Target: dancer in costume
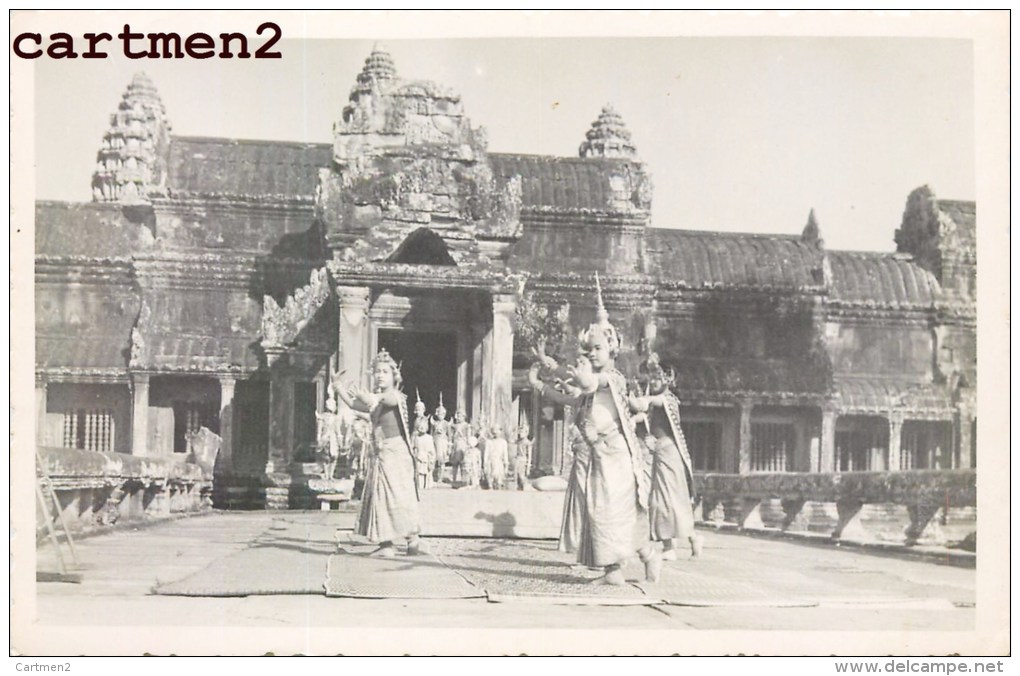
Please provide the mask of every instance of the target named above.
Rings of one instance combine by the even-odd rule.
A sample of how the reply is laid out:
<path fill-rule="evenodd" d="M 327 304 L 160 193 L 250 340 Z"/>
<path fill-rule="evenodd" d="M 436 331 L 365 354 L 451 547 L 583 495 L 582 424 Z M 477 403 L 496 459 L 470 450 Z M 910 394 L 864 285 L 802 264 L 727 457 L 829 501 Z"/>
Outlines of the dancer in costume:
<path fill-rule="evenodd" d="M 456 411 L 451 428 L 453 440 L 453 449 L 450 457 L 452 480 L 454 482 L 466 481 L 464 464 L 469 438 L 471 434 L 470 424 L 466 420 L 465 414 L 461 411 Z"/>
<path fill-rule="evenodd" d="M 515 482 L 518 490 L 525 490 L 529 475 L 532 450 L 532 442 L 529 437 L 529 430 L 527 424 L 522 424 L 517 428 L 515 441 L 514 456 L 514 470 Z"/>
<path fill-rule="evenodd" d="M 471 429 L 467 440 L 467 444 L 464 456 L 463 468 L 466 476 L 467 485 L 472 488 L 478 488 L 480 484 L 480 478 L 482 467 L 482 452 L 479 446 L 479 438 L 477 430 Z"/>
<path fill-rule="evenodd" d="M 367 471 L 361 509 L 355 532 L 380 545 L 372 556 L 389 557 L 395 556 L 394 540 L 407 539 L 407 555 L 418 555 L 421 550 L 418 535 L 420 531 L 418 493 L 415 481 L 415 466 L 407 420 L 406 396 L 399 390 L 401 375 L 398 365 L 385 350 L 381 350 L 372 363 L 374 392 L 349 383 L 336 389 L 340 398 L 352 408 L 369 413 L 373 426 L 374 446 Z"/>
<path fill-rule="evenodd" d="M 440 401 L 431 420 L 431 432 L 435 446 L 436 458 L 434 474 L 434 480 L 438 484 L 443 482 L 445 475 L 445 467 L 450 458 L 450 423 L 446 419 L 447 413 L 442 401 L 442 393 L 440 393 Z"/>
<path fill-rule="evenodd" d="M 596 287 L 598 291 L 597 321 L 581 332 L 579 339 L 586 358 L 565 371 L 571 383 L 580 388 L 580 396 L 574 396 L 546 386 L 539 374 L 542 367 L 555 374 L 562 371 L 553 358 L 546 357 L 529 371 L 529 381 L 540 394 L 553 402 L 578 407 L 577 424 L 590 452 L 590 458 L 578 558 L 583 566 L 604 568 L 605 574 L 596 581 L 601 584 L 622 585 L 626 582 L 622 572 L 622 565 L 637 552 L 644 564 L 646 580 L 657 581 L 661 570 L 661 555 L 649 542 L 643 453 L 630 422 L 626 379 L 615 367 L 615 359 L 621 347 L 618 332 L 610 322 L 602 301 L 600 285 L 596 274 Z"/>
<path fill-rule="evenodd" d="M 674 539 L 690 543 L 693 558 L 699 556 L 701 551 L 701 537 L 695 533 L 692 499 L 693 495 L 693 465 L 681 427 L 679 401 L 669 388 L 674 384 L 675 375 L 663 369 L 656 354 L 652 353 L 641 367 L 649 387 L 649 395 L 632 397 L 630 401 L 631 408 L 643 414 L 650 438 L 648 444 L 653 454 L 649 503 L 649 511 L 652 540 L 663 542 L 664 560 L 675 560 Z"/>
<path fill-rule="evenodd" d="M 416 397 L 413 443 L 412 447 L 415 453 L 416 477 L 418 489 L 423 490 L 430 487 L 431 479 L 434 468 L 436 454 L 434 442 L 430 432 L 430 426 L 424 402 L 420 399 L 420 395 L 416 388 Z"/>
<path fill-rule="evenodd" d="M 505 487 L 509 463 L 509 445 L 503 434 L 502 426 L 496 425 L 491 428 L 492 437 L 486 442 L 484 461 L 487 480 L 490 490 L 501 490 Z"/>

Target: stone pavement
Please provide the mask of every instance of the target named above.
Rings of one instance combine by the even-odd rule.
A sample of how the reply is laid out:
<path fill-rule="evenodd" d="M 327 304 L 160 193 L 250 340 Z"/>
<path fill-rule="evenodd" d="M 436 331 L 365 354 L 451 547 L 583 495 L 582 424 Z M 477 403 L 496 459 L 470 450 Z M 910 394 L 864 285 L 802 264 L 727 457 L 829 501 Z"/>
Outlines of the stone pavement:
<path fill-rule="evenodd" d="M 831 547 L 705 530 L 705 555 L 701 560 L 670 563 L 676 580 L 690 575 L 724 595 L 733 589 L 753 587 L 775 596 L 824 585 L 827 602 L 785 608 L 782 604 L 657 605 L 558 605 L 523 603 L 492 603 L 483 598 L 418 599 L 333 598 L 309 593 L 232 597 L 156 596 L 152 590 L 207 569 L 258 544 L 263 565 L 292 568 L 307 557 L 307 570 L 325 569 L 323 549 L 271 535 L 287 528 L 307 533 L 309 542 L 352 527 L 354 515 L 331 512 L 218 512 L 134 529 L 128 528 L 79 540 L 78 549 L 85 566 L 82 584 L 37 583 L 35 623 L 41 627 L 107 626 L 356 627 L 400 626 L 498 628 L 766 629 L 851 631 L 972 630 L 975 622 L 976 570 Z M 37 548 L 38 570 L 55 569 L 54 558 L 46 541 Z M 509 558 L 501 564 L 510 575 L 523 565 Z M 436 540 L 437 549 L 449 548 L 451 540 Z"/>

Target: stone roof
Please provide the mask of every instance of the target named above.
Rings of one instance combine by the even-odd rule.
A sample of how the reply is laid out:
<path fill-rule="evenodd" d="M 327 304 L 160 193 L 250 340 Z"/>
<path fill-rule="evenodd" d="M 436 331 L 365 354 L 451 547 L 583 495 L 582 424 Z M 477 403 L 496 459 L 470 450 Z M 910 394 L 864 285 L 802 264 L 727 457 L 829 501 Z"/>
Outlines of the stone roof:
<path fill-rule="evenodd" d="M 143 207 L 124 207 L 119 204 L 89 203 L 74 203 L 47 201 L 38 201 L 35 207 L 35 252 L 37 256 L 80 256 L 105 259 L 127 257 L 150 246 L 153 241 L 151 211 Z"/>
<path fill-rule="evenodd" d="M 829 389 L 823 373 L 819 369 L 806 367 L 804 363 L 787 360 L 730 357 L 724 358 L 708 358 L 696 356 L 670 357 L 667 365 L 675 369 L 678 391 L 682 397 L 698 398 L 706 396 L 738 396 L 746 394 L 766 394 L 782 398 L 810 395 L 823 396 Z"/>
<path fill-rule="evenodd" d="M 828 255 L 832 271 L 832 282 L 829 301 L 852 304 L 862 304 L 895 307 L 931 307 L 939 293 L 939 285 L 933 275 L 919 266 L 907 256 L 873 252 L 829 251 Z"/>
<path fill-rule="evenodd" d="M 62 370 L 108 372 L 112 374 L 126 374 L 130 347 L 130 329 L 134 318 L 130 317 L 128 323 L 122 326 L 105 325 L 103 334 L 47 335 L 36 333 L 36 368 L 40 370 L 58 369 Z"/>
<path fill-rule="evenodd" d="M 648 229 L 647 250 L 654 273 L 664 282 L 684 288 L 699 289 L 743 287 L 801 289 L 819 289 L 823 286 L 822 269 L 822 250 L 793 236 L 766 235 L 682 230 Z"/>
<path fill-rule="evenodd" d="M 945 389 L 929 383 L 910 382 L 894 379 L 866 378 L 837 379 L 836 386 L 836 401 L 842 414 L 886 415 L 890 410 L 898 410 L 907 412 L 913 417 L 941 419 L 952 415 L 953 404 Z"/>
<path fill-rule="evenodd" d="M 599 212 L 646 208 L 634 188 L 619 179 L 643 173 L 642 164 L 631 160 L 610 158 L 573 158 L 537 155 L 490 153 L 488 157 L 495 177 L 504 183 L 516 175 L 521 176 L 523 208 L 563 211 L 592 211 Z"/>
<path fill-rule="evenodd" d="M 310 144 L 286 142 L 174 136 L 170 145 L 169 174 L 168 187 L 171 195 L 188 194 L 202 195 L 312 200 L 318 185 L 318 169 L 329 166 L 332 156 L 332 146 L 328 144 Z"/>

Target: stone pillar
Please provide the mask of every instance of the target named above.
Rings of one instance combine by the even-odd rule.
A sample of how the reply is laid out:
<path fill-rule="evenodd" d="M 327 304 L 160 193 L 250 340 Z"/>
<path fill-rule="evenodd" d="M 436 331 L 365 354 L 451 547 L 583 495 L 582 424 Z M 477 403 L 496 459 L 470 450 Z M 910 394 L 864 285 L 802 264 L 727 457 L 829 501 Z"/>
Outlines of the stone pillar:
<path fill-rule="evenodd" d="M 968 468 L 972 467 L 972 444 L 973 446 L 972 434 L 973 416 L 969 410 L 961 408 L 958 414 L 957 418 L 959 449 L 957 456 L 958 460 L 957 468 Z"/>
<path fill-rule="evenodd" d="M 826 407 L 822 411 L 822 420 L 819 456 L 820 460 L 818 471 L 824 473 L 835 472 L 835 440 L 836 412 L 834 408 Z"/>
<path fill-rule="evenodd" d="M 289 505 L 289 493 L 291 481 L 289 467 L 293 444 L 294 420 L 294 376 L 280 367 L 281 363 L 270 378 L 269 427 L 269 440 L 268 459 L 264 476 L 266 489 L 265 509 L 287 509 Z"/>
<path fill-rule="evenodd" d="M 493 325 L 490 334 L 491 338 L 489 370 L 491 386 L 491 402 L 490 423 L 501 426 L 506 431 L 511 424 L 513 361 L 513 333 L 512 320 L 517 305 L 513 294 L 495 294 L 492 299 L 493 311 Z"/>
<path fill-rule="evenodd" d="M 368 387 L 371 385 L 368 365 L 364 356 L 368 347 L 368 314 L 370 291 L 368 287 L 358 286 L 337 286 L 339 306 L 339 369 L 346 372 L 343 379 Z"/>
<path fill-rule="evenodd" d="M 236 379 L 231 376 L 221 376 L 219 380 L 221 393 L 220 400 L 220 435 L 221 439 L 220 462 L 222 469 L 228 470 L 232 467 L 233 447 L 233 400 L 235 391 Z"/>
<path fill-rule="evenodd" d="M 488 401 L 485 397 L 484 375 L 486 360 L 485 345 L 488 329 L 485 323 L 476 317 L 472 327 L 473 344 L 471 376 L 471 384 L 472 388 L 470 419 L 472 423 L 477 423 L 487 412 Z"/>
<path fill-rule="evenodd" d="M 751 412 L 754 404 L 748 400 L 742 400 L 739 404 L 739 428 L 738 441 L 737 472 L 740 474 L 748 474 L 751 470 Z"/>
<path fill-rule="evenodd" d="M 149 430 L 149 374 L 136 373 L 132 375 L 133 389 L 132 422 L 132 454 L 139 456 L 148 456 Z"/>
<path fill-rule="evenodd" d="M 50 442 L 44 438 L 45 432 L 45 421 L 47 410 L 47 383 L 44 381 L 36 381 L 35 386 L 36 426 L 36 446 L 43 446 Z"/>
<path fill-rule="evenodd" d="M 469 401 L 471 400 L 472 386 L 471 374 L 473 365 L 472 340 L 471 330 L 461 327 L 457 332 L 457 397 L 454 408 L 454 412 L 459 411 L 469 414 Z"/>
<path fill-rule="evenodd" d="M 494 375 L 492 371 L 494 349 L 493 328 L 491 325 L 486 327 L 481 343 L 481 415 L 488 425 L 492 425 L 494 412 Z"/>
<path fill-rule="evenodd" d="M 889 417 L 889 433 L 888 456 L 887 471 L 897 471 L 900 469 L 902 428 L 903 423 L 902 414 L 892 413 Z"/>

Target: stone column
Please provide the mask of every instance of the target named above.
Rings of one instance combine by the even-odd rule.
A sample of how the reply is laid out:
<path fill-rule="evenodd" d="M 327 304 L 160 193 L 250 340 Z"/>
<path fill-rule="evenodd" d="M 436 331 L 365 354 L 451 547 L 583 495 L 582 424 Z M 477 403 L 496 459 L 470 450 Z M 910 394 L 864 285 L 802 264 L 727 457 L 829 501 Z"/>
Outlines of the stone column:
<path fill-rule="evenodd" d="M 961 408 L 957 417 L 959 447 L 958 458 L 958 468 L 968 468 L 972 467 L 973 458 L 971 457 L 973 444 L 972 435 L 973 416 L 969 410 Z"/>
<path fill-rule="evenodd" d="M 366 387 L 370 387 L 368 367 L 364 357 L 369 342 L 367 318 L 368 314 L 370 291 L 368 287 L 358 286 L 337 286 L 339 306 L 339 369 L 346 372 L 343 378 Z"/>
<path fill-rule="evenodd" d="M 742 400 L 739 404 L 739 428 L 738 443 L 737 472 L 740 474 L 748 474 L 751 470 L 751 412 L 754 404 L 748 400 Z"/>
<path fill-rule="evenodd" d="M 472 340 L 473 336 L 469 328 L 461 327 L 457 334 L 457 398 L 455 404 L 454 411 L 460 411 L 469 414 L 469 403 L 472 393 L 472 384 L 471 375 L 473 364 Z"/>
<path fill-rule="evenodd" d="M 824 473 L 835 472 L 835 439 L 836 413 L 835 409 L 827 406 L 823 408 L 822 413 L 821 438 L 820 441 L 820 464 L 818 471 Z"/>
<path fill-rule="evenodd" d="M 276 370 L 270 375 L 269 430 L 269 440 L 268 459 L 265 471 L 265 509 L 287 509 L 289 505 L 289 497 L 291 478 L 289 467 L 293 444 L 294 418 L 294 377 L 278 361 Z"/>
<path fill-rule="evenodd" d="M 236 379 L 231 376 L 221 376 L 219 380 L 221 393 L 220 406 L 220 435 L 221 439 L 220 462 L 222 469 L 228 470 L 232 467 L 233 447 L 233 400 L 235 391 Z"/>
<path fill-rule="evenodd" d="M 888 456 L 887 471 L 899 471 L 901 459 L 901 447 L 902 429 L 903 421 L 902 414 L 896 413 L 891 413 L 888 420 L 889 424 L 889 433 Z"/>
<path fill-rule="evenodd" d="M 50 442 L 44 438 L 45 432 L 45 421 L 47 409 L 47 383 L 44 381 L 36 381 L 35 386 L 36 426 L 36 446 L 43 446 Z"/>
<path fill-rule="evenodd" d="M 477 423 L 487 412 L 488 401 L 485 397 L 485 389 L 484 385 L 486 358 L 485 343 L 489 332 L 485 322 L 476 316 L 471 328 L 473 341 L 471 377 L 471 409 L 469 417 L 472 423 Z"/>
<path fill-rule="evenodd" d="M 495 294 L 492 299 L 493 311 L 493 325 L 490 333 L 491 339 L 489 368 L 491 387 L 491 402 L 490 423 L 503 427 L 505 432 L 511 422 L 513 363 L 513 336 L 512 319 L 517 305 L 513 294 Z"/>
<path fill-rule="evenodd" d="M 149 430 L 149 374 L 136 373 L 132 375 L 133 389 L 132 422 L 132 454 L 139 456 L 148 456 Z"/>

